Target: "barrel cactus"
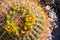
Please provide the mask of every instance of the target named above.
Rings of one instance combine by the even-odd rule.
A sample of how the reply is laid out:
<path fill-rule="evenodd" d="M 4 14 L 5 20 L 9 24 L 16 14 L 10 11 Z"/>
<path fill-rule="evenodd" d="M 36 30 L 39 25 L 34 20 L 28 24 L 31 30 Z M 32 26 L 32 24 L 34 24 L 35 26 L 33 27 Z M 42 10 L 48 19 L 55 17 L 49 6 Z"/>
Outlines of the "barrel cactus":
<path fill-rule="evenodd" d="M 51 29 L 51 27 L 48 15 L 47 14 L 48 12 L 43 8 L 45 7 L 41 7 L 43 6 L 37 2 L 39 1 L 35 0 L 3 0 L 0 4 L 0 28 L 1 26 L 0 30 L 1 34 L 0 35 L 0 40 L 46 40 L 46 39 L 48 36 L 48 31 L 50 27 Z"/>

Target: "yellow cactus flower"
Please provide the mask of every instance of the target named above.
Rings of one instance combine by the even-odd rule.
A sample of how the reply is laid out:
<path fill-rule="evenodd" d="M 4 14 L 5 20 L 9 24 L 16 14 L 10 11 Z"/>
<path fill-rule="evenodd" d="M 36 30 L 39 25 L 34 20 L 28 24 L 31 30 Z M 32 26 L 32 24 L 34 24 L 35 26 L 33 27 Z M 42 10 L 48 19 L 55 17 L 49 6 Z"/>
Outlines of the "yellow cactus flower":
<path fill-rule="evenodd" d="M 32 23 L 28 22 L 25 23 L 27 29 L 28 26 L 28 28 L 32 28 Z"/>
<path fill-rule="evenodd" d="M 9 23 L 9 20 L 8 22 L 7 20 L 8 24 L 7 23 L 5 27 L 6 31 L 10 32 L 14 32 L 12 33 L 17 32 L 17 28 L 14 23 Z"/>
<path fill-rule="evenodd" d="M 26 13 L 21 14 L 24 16 Z"/>
<path fill-rule="evenodd" d="M 9 19 L 11 17 L 8 15 L 6 15 L 6 18 Z"/>
<path fill-rule="evenodd" d="M 28 21 L 32 21 L 33 17 L 31 15 L 27 15 L 26 20 Z"/>
<path fill-rule="evenodd" d="M 30 27 L 31 30 L 33 26 L 32 25 L 28 26 Z"/>
<path fill-rule="evenodd" d="M 26 21 L 29 21 L 34 22 L 35 18 L 34 14 L 32 13 L 28 13 L 28 15 L 26 17 Z"/>
<path fill-rule="evenodd" d="M 11 25 L 13 29 L 12 28 L 12 32 L 17 32 L 18 31 L 16 25 L 12 22 L 11 21 Z"/>
<path fill-rule="evenodd" d="M 17 11 L 21 10 L 20 9 L 20 7 L 18 5 Z"/>
<path fill-rule="evenodd" d="M 23 12 L 26 12 L 26 6 L 22 6 L 20 10 Z"/>
<path fill-rule="evenodd" d="M 14 14 L 16 11 L 13 11 Z"/>
<path fill-rule="evenodd" d="M 29 22 L 25 22 L 25 25 L 31 25 L 33 24 Z"/>
<path fill-rule="evenodd" d="M 17 32 L 18 31 L 16 27 L 13 27 L 12 32 Z"/>
<path fill-rule="evenodd" d="M 14 5 L 12 6 L 13 10 L 17 10 L 18 6 L 16 5 Z"/>
<path fill-rule="evenodd" d="M 27 30 L 27 28 L 28 27 L 24 26 L 24 29 Z"/>
<path fill-rule="evenodd" d="M 5 30 L 11 33 L 12 27 L 13 26 L 7 25 L 5 25 Z"/>
<path fill-rule="evenodd" d="M 6 20 L 7 25 L 8 24 L 12 24 L 10 22 L 10 20 Z"/>
<path fill-rule="evenodd" d="M 13 14 L 13 11 L 9 11 L 9 14 Z"/>

